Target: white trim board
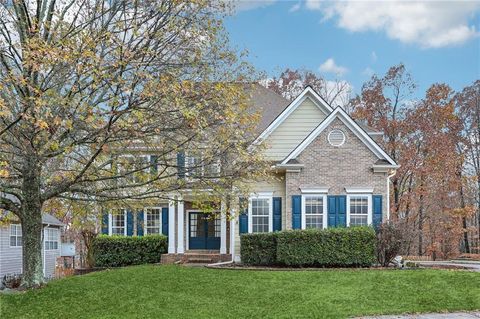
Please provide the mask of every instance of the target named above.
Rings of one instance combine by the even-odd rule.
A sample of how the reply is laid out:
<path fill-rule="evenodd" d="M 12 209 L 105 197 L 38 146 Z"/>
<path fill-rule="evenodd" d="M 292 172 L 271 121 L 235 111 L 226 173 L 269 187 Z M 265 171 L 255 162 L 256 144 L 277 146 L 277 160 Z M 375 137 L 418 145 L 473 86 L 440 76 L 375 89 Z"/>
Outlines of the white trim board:
<path fill-rule="evenodd" d="M 324 113 L 328 116 L 333 110 L 331 106 L 314 90 L 309 86 L 307 86 L 277 117 L 255 140 L 252 145 L 257 145 L 267 138 L 280 124 L 284 122 L 287 117 L 297 109 L 299 105 L 308 98 Z"/>
<path fill-rule="evenodd" d="M 309 145 L 314 141 L 316 137 L 328 127 L 333 121 L 337 117 L 376 155 L 380 159 L 385 159 L 393 166 L 397 166 L 396 162 L 372 139 L 350 116 L 340 107 L 338 107 L 328 116 L 283 160 L 281 164 L 285 164 L 292 159 L 294 159 Z"/>

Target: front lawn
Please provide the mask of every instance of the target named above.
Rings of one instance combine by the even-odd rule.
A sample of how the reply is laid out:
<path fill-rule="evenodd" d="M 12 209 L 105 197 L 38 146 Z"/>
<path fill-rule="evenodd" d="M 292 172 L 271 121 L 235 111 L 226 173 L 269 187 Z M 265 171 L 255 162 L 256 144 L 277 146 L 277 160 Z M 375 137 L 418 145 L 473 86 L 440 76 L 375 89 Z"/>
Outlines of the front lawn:
<path fill-rule="evenodd" d="M 11 318 L 244 318 L 290 318 L 294 317 L 335 318 L 374 314 L 391 314 L 409 312 L 432 312 L 480 309 L 480 273 L 461 271 L 431 270 L 345 270 L 323 271 L 240 271 L 146 265 L 106 271 L 54 281 L 44 288 L 19 294 L 0 296 L 0 317 L 4 319 Z"/>

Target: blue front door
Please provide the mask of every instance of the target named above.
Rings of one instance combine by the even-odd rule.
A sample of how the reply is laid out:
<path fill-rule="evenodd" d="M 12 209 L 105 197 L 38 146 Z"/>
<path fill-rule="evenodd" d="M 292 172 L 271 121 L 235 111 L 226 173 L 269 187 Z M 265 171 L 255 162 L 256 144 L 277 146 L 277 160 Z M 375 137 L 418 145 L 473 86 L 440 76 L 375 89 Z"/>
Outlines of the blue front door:
<path fill-rule="evenodd" d="M 220 249 L 220 221 L 219 219 L 201 212 L 190 212 L 189 217 L 189 249 L 203 249 L 216 250 Z"/>

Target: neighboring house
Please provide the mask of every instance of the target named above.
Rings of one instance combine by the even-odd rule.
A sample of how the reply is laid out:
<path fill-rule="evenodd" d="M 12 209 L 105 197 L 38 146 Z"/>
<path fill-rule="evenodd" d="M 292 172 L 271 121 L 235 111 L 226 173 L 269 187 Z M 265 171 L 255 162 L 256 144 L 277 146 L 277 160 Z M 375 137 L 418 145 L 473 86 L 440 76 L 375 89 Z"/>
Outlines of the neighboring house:
<path fill-rule="evenodd" d="M 255 182 L 250 198 L 241 198 L 248 208 L 232 220 L 228 221 L 223 217 L 214 220 L 192 206 L 193 195 L 187 191 L 173 195 L 170 202 L 159 201 L 157 205 L 135 212 L 123 210 L 121 214 L 105 214 L 103 220 L 103 234 L 124 235 L 164 234 L 168 236 L 168 261 L 184 258 L 186 253 L 209 250 L 217 251 L 223 259 L 240 259 L 240 234 L 295 229 L 337 227 L 378 224 L 389 218 L 389 182 L 399 165 L 374 141 L 382 137 L 382 133 L 356 122 L 340 107 L 334 109 L 323 100 L 312 88 L 308 87 L 291 103 L 272 91 L 258 85 L 252 94 L 251 105 L 263 115 L 257 128 L 258 136 L 253 146 L 266 142 L 265 158 L 272 162 L 272 173 L 278 178 L 274 181 Z M 189 163 L 196 160 L 187 156 L 184 160 L 187 172 Z"/>
<path fill-rule="evenodd" d="M 8 224 L 0 226 L 0 277 L 7 275 L 20 274 L 23 272 L 22 233 L 22 228 L 20 223 L 12 222 Z M 60 238 L 61 229 L 64 225 L 58 219 L 48 214 L 42 214 L 43 231 L 42 242 L 43 247 L 42 251 L 43 273 L 46 278 L 50 278 L 54 276 L 55 272 L 56 259 L 60 256 L 61 243 Z"/>

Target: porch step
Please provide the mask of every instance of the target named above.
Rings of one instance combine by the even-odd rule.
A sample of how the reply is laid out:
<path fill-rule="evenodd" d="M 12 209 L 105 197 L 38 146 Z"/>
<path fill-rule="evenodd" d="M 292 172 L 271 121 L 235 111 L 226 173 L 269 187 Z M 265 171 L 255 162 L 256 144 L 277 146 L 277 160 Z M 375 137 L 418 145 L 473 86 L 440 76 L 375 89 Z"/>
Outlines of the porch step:
<path fill-rule="evenodd" d="M 231 260 L 231 255 L 229 254 L 209 253 L 200 253 L 196 251 L 196 253 L 190 252 L 183 254 L 166 254 L 162 255 L 161 263 L 165 264 L 179 262 L 183 264 L 187 263 L 198 264 L 208 264 Z"/>

